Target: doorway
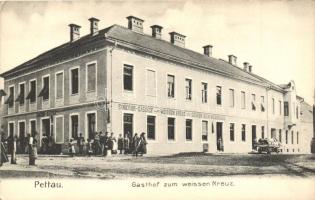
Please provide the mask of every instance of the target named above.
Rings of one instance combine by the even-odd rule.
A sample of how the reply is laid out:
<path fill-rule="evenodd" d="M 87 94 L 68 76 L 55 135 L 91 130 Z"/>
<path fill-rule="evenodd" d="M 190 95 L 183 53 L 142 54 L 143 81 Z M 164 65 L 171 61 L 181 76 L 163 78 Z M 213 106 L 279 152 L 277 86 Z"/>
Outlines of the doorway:
<path fill-rule="evenodd" d="M 42 133 L 43 137 L 45 134 L 47 137 L 52 136 L 51 131 L 50 123 L 50 119 L 48 118 L 46 119 L 42 119 Z M 34 134 L 34 132 L 31 133 Z"/>
<path fill-rule="evenodd" d="M 255 150 L 257 141 L 256 129 L 256 125 L 252 125 L 252 149 Z"/>
<path fill-rule="evenodd" d="M 96 130 L 96 114 L 94 113 L 90 113 L 88 114 L 87 115 L 88 131 L 88 139 L 94 139 L 94 134 Z"/>
<path fill-rule="evenodd" d="M 125 113 L 123 115 L 123 130 L 124 136 L 129 133 L 129 134 L 130 139 L 133 135 L 133 114 Z"/>
<path fill-rule="evenodd" d="M 223 134 L 222 130 L 223 124 L 222 122 L 217 122 L 216 124 L 216 128 L 217 148 L 218 151 L 224 151 L 223 138 Z"/>

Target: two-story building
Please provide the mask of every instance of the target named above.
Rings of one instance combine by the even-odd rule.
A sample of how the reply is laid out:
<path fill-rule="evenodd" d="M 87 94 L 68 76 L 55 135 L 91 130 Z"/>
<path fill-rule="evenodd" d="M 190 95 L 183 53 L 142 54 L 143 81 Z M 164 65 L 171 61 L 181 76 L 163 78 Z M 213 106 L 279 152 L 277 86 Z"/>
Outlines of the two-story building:
<path fill-rule="evenodd" d="M 203 54 L 185 48 L 185 36 L 176 32 L 170 32 L 170 42 L 162 39 L 162 26 L 152 25 L 152 35 L 144 34 L 143 29 L 144 20 L 129 15 L 128 20 L 128 28 L 116 24 L 102 30 L 98 29 L 98 19 L 90 18 L 90 33 L 80 38 L 80 25 L 70 24 L 70 41 L 38 56 L 2 74 L 5 85 L 4 89 L 6 94 L 3 118 L 3 123 L 8 134 L 16 134 L 20 137 L 25 134 L 38 132 L 40 139 L 44 135 L 51 135 L 63 150 L 70 138 L 75 138 L 80 132 L 87 138 L 93 137 L 93 131 L 108 131 L 117 134 L 132 134 L 146 132 L 149 154 L 167 154 L 183 152 L 196 152 L 200 151 L 238 153 L 251 151 L 255 140 L 259 138 L 277 138 L 284 146 L 284 153 L 310 153 L 311 132 L 302 130 L 300 113 L 302 99 L 296 95 L 296 87 L 294 81 L 281 85 L 277 85 L 255 74 L 251 65 L 245 62 L 241 68 L 237 64 L 237 56 L 229 55 L 227 60 L 212 58 L 212 45 L 203 46 Z"/>

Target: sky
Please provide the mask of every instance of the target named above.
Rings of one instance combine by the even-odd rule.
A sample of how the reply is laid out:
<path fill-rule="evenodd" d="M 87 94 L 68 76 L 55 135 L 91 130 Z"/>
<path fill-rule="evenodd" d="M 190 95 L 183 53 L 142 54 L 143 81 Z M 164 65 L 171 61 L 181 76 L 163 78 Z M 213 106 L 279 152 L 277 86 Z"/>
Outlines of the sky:
<path fill-rule="evenodd" d="M 202 53 L 202 46 L 209 44 L 213 45 L 213 57 L 227 59 L 227 55 L 232 54 L 237 56 L 237 63 L 241 68 L 243 62 L 249 62 L 253 67 L 253 72 L 277 84 L 287 83 L 291 80 L 295 81 L 298 94 L 311 104 L 314 102 L 315 72 L 315 0 L 297 1 L 293 0 L 287 1 L 276 0 L 272 1 L 239 0 L 193 1 L 168 1 L 164 0 L 158 1 L 75 1 L 7 2 L 0 2 L 0 74 L 52 48 L 69 41 L 69 29 L 68 24 L 73 23 L 83 26 L 80 31 L 82 36 L 89 33 L 89 23 L 88 18 L 93 17 L 100 19 L 99 26 L 102 29 L 114 24 L 127 25 L 127 16 L 134 15 L 144 20 L 144 33 L 151 34 L 150 25 L 157 24 L 163 26 L 162 38 L 169 41 L 169 32 L 176 31 L 186 36 L 186 48 Z M 0 80 L 0 88 L 3 88 L 3 80 Z"/>

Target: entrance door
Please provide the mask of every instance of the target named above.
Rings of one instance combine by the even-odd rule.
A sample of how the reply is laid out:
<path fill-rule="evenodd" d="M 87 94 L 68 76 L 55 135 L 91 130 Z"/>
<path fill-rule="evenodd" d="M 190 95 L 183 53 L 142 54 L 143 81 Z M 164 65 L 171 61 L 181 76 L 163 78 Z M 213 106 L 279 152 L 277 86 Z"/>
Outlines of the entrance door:
<path fill-rule="evenodd" d="M 129 137 L 132 137 L 133 135 L 133 114 L 124 113 L 123 118 L 123 126 L 124 136 L 129 133 L 130 134 Z"/>
<path fill-rule="evenodd" d="M 13 137 L 14 133 L 14 123 L 9 123 L 9 136 Z"/>
<path fill-rule="evenodd" d="M 50 119 L 42 119 L 42 135 L 51 136 L 51 130 L 50 123 Z M 35 132 L 31 133 L 34 134 L 34 133 Z"/>
<path fill-rule="evenodd" d="M 252 125 L 252 147 L 253 151 L 255 148 L 255 144 L 257 140 L 256 129 L 256 125 Z"/>
<path fill-rule="evenodd" d="M 224 151 L 223 140 L 223 136 L 222 127 L 223 123 L 221 122 L 217 122 L 216 124 L 216 128 L 217 148 L 218 151 Z"/>
<path fill-rule="evenodd" d="M 34 120 L 30 121 L 30 132 L 31 136 L 34 136 L 36 131 L 36 122 L 37 121 Z"/>
<path fill-rule="evenodd" d="M 95 113 L 89 113 L 91 114 L 87 114 L 88 132 L 88 137 L 89 139 L 93 139 L 94 137 L 95 130 L 96 128 Z"/>

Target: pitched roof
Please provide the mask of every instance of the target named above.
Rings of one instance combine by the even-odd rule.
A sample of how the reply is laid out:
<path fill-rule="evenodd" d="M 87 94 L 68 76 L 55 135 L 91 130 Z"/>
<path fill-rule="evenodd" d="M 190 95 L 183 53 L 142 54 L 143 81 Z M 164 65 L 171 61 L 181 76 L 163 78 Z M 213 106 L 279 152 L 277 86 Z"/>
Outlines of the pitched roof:
<path fill-rule="evenodd" d="M 72 58 L 87 52 L 88 51 L 98 49 L 106 46 L 106 38 L 110 38 L 140 47 L 171 56 L 181 60 L 199 65 L 207 69 L 241 79 L 245 81 L 251 81 L 263 85 L 271 85 L 277 89 L 282 90 L 282 88 L 275 84 L 255 74 L 246 71 L 223 60 L 209 57 L 191 50 L 174 45 L 167 41 L 155 38 L 149 35 L 138 33 L 119 25 L 114 25 L 99 31 L 98 35 L 86 35 L 73 42 L 68 42 L 46 52 L 0 75 L 6 77 L 9 73 L 21 71 L 30 68 L 41 68 L 67 59 Z"/>

